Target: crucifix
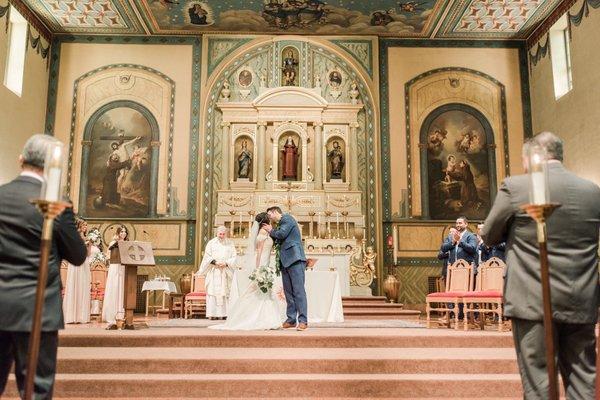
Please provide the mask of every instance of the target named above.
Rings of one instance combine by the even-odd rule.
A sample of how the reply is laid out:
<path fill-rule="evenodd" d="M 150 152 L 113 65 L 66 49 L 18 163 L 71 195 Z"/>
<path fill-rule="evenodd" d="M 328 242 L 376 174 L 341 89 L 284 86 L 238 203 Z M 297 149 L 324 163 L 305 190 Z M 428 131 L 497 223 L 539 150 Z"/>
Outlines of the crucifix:
<path fill-rule="evenodd" d="M 289 212 L 290 210 L 291 212 L 291 208 L 295 203 L 295 201 L 290 197 L 290 193 L 293 187 L 291 181 L 288 181 L 286 186 L 286 190 L 287 194 L 286 195 L 286 204 Z"/>

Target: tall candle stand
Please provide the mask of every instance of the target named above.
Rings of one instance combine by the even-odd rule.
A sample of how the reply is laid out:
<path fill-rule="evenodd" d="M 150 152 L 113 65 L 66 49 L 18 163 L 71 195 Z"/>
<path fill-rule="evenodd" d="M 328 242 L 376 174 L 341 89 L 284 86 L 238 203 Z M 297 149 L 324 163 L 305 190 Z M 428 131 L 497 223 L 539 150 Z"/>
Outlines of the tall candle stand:
<path fill-rule="evenodd" d="M 314 211 L 310 211 L 308 214 L 310 218 L 309 233 L 309 237 L 311 238 L 315 238 L 313 235 L 313 229 L 314 217 L 316 213 Z"/>
<path fill-rule="evenodd" d="M 546 359 L 549 382 L 549 394 L 548 398 L 551 400 L 558 400 L 559 398 L 557 373 L 555 359 L 555 350 L 553 326 L 550 281 L 548 259 L 546 223 L 547 218 L 561 205 L 556 203 L 549 204 L 527 204 L 520 207 L 531 217 L 536 221 L 538 242 L 540 255 L 541 278 L 543 307 L 543 322 L 545 334 Z"/>
<path fill-rule="evenodd" d="M 344 238 L 347 239 L 349 238 L 348 225 L 348 211 L 342 211 L 343 220 L 344 230 Z"/>
<path fill-rule="evenodd" d="M 249 210 L 251 211 L 248 211 L 249 218 L 248 227 L 248 234 L 249 236 L 252 229 L 252 228 L 254 217 L 255 214 L 253 210 Z"/>
<path fill-rule="evenodd" d="M 332 214 L 332 212 L 328 210 L 326 211 L 325 212 L 326 220 L 327 238 L 330 239 L 332 238 L 331 227 L 331 223 L 330 218 Z"/>

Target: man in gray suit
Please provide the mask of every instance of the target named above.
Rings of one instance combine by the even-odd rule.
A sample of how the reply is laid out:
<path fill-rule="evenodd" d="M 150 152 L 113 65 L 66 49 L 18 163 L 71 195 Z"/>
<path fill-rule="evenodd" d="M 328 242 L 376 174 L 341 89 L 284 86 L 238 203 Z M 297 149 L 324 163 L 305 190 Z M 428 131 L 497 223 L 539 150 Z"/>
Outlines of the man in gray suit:
<path fill-rule="evenodd" d="M 560 138 L 550 132 L 542 132 L 525 145 L 523 155 L 527 154 L 527 146 L 538 145 L 544 148 L 549 156 L 549 191 L 551 201 L 562 204 L 547 220 L 547 242 L 549 257 L 551 293 L 555 337 L 558 365 L 568 399 L 594 399 L 596 371 L 594 326 L 597 320 L 600 292 L 598 277 L 598 246 L 600 223 L 600 189 L 596 184 L 578 177 L 563 167 L 563 144 Z M 542 291 L 541 286 L 539 253 L 535 222 L 519 207 L 529 202 L 530 181 L 528 175 L 519 175 L 505 179 L 498 193 L 494 204 L 485 222 L 482 234 L 485 244 L 489 246 L 499 244 L 506 238 L 507 271 L 504 294 L 505 300 L 505 315 L 512 318 L 513 334 L 524 391 L 526 399 L 548 399 L 548 380 L 544 340 Z"/>
<path fill-rule="evenodd" d="M 20 158 L 22 173 L 16 179 L 0 187 L 0 285 L 0 395 L 4 392 L 11 366 L 15 361 L 15 373 L 19 390 L 23 392 L 27 365 L 28 343 L 32 323 L 40 254 L 40 241 L 43 219 L 41 214 L 28 200 L 39 198 L 43 180 L 42 176 L 46 151 L 49 145 L 57 140 L 50 135 L 33 135 L 26 143 Z M 85 261 L 87 249 L 76 228 L 72 209 L 64 206 L 53 207 L 51 211 L 58 216 L 54 223 L 52 248 L 49 259 L 48 275 L 42 319 L 42 330 L 39 357 L 34 384 L 34 398 L 39 399 L 52 399 L 58 340 L 57 330 L 64 328 L 62 309 L 60 271 L 61 259 L 65 259 L 74 265 L 80 265 Z"/>
<path fill-rule="evenodd" d="M 281 270 L 283 286 L 287 304 L 287 318 L 282 327 L 285 329 L 292 328 L 297 326 L 297 330 L 303 331 L 307 329 L 307 301 L 305 289 L 305 277 L 306 259 L 302 243 L 300 230 L 297 222 L 291 215 L 287 214 L 284 215 L 279 207 L 271 207 L 266 210 L 270 220 L 279 225 L 274 229 L 268 224 L 263 225 L 263 228 L 269 232 L 271 236 L 279 246 L 280 255 L 279 260 L 280 265 L 276 266 Z"/>

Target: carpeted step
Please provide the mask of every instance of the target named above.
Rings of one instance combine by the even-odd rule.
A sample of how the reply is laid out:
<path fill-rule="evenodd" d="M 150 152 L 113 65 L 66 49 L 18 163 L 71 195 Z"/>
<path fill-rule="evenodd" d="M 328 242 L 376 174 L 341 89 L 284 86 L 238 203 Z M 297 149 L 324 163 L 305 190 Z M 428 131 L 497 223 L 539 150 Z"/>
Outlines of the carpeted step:
<path fill-rule="evenodd" d="M 347 318 L 361 317 L 367 319 L 395 319 L 418 320 L 420 319 L 421 312 L 420 311 L 391 308 L 374 308 L 358 309 L 353 308 L 349 309 L 344 309 L 344 317 Z"/>
<path fill-rule="evenodd" d="M 353 308 L 360 309 L 402 309 L 404 308 L 403 304 L 395 303 L 384 303 L 362 302 L 347 302 L 342 305 L 345 312 L 348 309 L 355 309 Z"/>
<path fill-rule="evenodd" d="M 511 333 L 506 333 L 473 331 L 465 332 L 446 329 L 421 329 L 417 328 L 405 329 L 379 328 L 347 329 L 311 329 L 300 333 L 294 330 L 276 331 L 222 332 L 205 329 L 170 328 L 166 329 L 149 329 L 137 331 L 107 331 L 100 329 L 62 330 L 59 335 L 59 346 L 64 347 L 232 347 L 264 348 L 275 347 L 298 348 L 409 348 L 413 347 L 434 348 L 463 348 L 468 347 L 491 348 L 504 348 L 513 346 Z"/>
<path fill-rule="evenodd" d="M 247 348 L 242 352 L 237 348 L 157 348 L 149 349 L 133 347 L 110 352 L 105 348 L 59 348 L 58 357 L 58 372 L 87 374 L 104 373 L 143 373 L 198 374 L 291 373 L 295 374 L 314 373 L 361 373 L 365 374 L 382 372 L 404 374 L 445 374 L 460 371 L 464 373 L 517 373 L 516 357 L 513 349 L 461 348 L 440 349 L 420 348 L 388 348 L 366 349 L 347 348 L 335 349 L 312 348 L 299 350 L 283 348 Z"/>
<path fill-rule="evenodd" d="M 387 302 L 387 298 L 384 296 L 342 296 L 342 300 L 343 302 L 348 301 L 358 301 L 377 302 Z"/>
<path fill-rule="evenodd" d="M 307 397 L 333 397 L 388 398 L 392 395 L 396 398 L 424 398 L 437 397 L 448 398 L 448 394 L 456 394 L 462 397 L 513 397 L 522 391 L 519 374 L 320 374 L 198 374 L 194 375 L 186 374 L 56 374 L 55 392 L 57 397 L 162 397 L 167 398 L 228 397 L 251 397 L 266 398 L 281 397 L 283 393 L 292 393 L 296 396 Z M 7 389 L 6 396 L 16 396 L 15 378 L 11 376 Z"/>

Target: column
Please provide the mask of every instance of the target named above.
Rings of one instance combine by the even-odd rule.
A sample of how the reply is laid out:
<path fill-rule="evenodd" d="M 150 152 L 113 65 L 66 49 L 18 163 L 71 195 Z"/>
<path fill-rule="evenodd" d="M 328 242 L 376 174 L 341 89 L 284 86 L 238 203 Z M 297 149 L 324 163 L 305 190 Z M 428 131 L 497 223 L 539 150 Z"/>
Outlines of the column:
<path fill-rule="evenodd" d="M 231 145 L 230 141 L 230 122 L 225 122 L 225 121 L 221 123 L 222 131 L 222 173 L 221 190 L 229 190 L 229 177 L 231 164 L 230 159 L 230 149 Z"/>
<path fill-rule="evenodd" d="M 256 122 L 258 126 L 257 145 L 257 176 L 256 180 L 258 189 L 264 189 L 265 185 L 265 151 L 267 151 L 265 144 L 266 131 L 266 127 L 267 123 L 263 121 Z"/>
<path fill-rule="evenodd" d="M 349 178 L 350 184 L 350 190 L 358 190 L 358 162 L 357 151 L 350 151 L 349 157 L 347 156 L 349 160 L 350 168 L 345 175 Z M 357 133 L 358 123 L 354 122 L 350 124 L 350 130 L 348 146 L 350 148 L 357 148 Z"/>
<path fill-rule="evenodd" d="M 314 175 L 315 189 L 320 191 L 323 187 L 323 145 L 322 122 L 313 122 L 314 129 L 315 143 L 315 156 Z"/>

